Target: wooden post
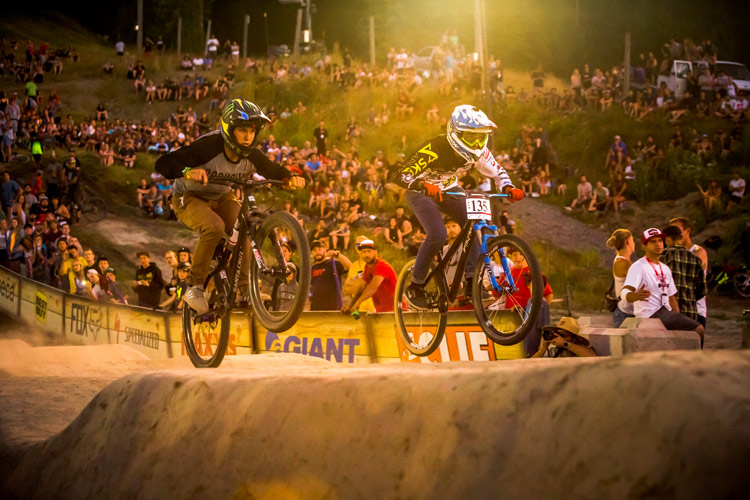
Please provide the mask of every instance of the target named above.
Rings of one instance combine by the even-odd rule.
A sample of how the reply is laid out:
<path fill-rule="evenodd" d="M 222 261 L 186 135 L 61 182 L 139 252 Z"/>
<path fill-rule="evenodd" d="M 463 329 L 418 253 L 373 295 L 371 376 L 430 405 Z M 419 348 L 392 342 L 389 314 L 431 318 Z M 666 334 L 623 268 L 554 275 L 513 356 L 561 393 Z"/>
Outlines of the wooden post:
<path fill-rule="evenodd" d="M 475 52 L 478 55 L 476 63 L 481 67 L 481 90 L 484 95 L 486 86 L 486 77 L 484 69 L 485 62 L 483 55 L 484 50 L 483 49 L 484 46 L 482 28 L 482 9 L 481 0 L 474 0 L 474 10 L 475 24 L 474 28 L 475 34 Z"/>
<path fill-rule="evenodd" d="M 177 53 L 178 59 L 181 59 L 181 42 L 182 22 L 182 18 L 178 16 L 177 27 Z"/>
<path fill-rule="evenodd" d="M 631 34 L 626 32 L 625 37 L 625 51 L 623 83 L 623 91 L 622 98 L 624 99 L 628 92 L 630 87 L 630 74 L 631 70 L 630 63 L 631 54 L 630 56 L 631 48 Z"/>
<path fill-rule="evenodd" d="M 245 14 L 244 22 L 243 37 L 243 41 L 242 56 L 243 60 L 247 58 L 247 47 L 248 33 L 248 29 L 250 22 L 250 16 Z"/>
<path fill-rule="evenodd" d="M 374 16 L 369 16 L 370 50 L 370 65 L 372 70 L 375 66 L 376 62 L 376 58 L 375 49 L 376 51 L 375 42 L 375 27 Z"/>

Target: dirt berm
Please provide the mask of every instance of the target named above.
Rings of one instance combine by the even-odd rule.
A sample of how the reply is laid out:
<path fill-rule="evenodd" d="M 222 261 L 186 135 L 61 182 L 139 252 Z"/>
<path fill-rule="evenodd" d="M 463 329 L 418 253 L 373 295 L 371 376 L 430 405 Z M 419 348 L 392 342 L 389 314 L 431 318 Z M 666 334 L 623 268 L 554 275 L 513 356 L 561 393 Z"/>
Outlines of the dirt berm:
<path fill-rule="evenodd" d="M 750 454 L 750 352 L 656 353 L 613 359 L 527 360 L 491 363 L 457 363 L 435 366 L 404 364 L 345 368 L 299 356 L 245 356 L 211 372 L 180 368 L 136 373 L 120 378 L 100 392 L 67 428 L 50 438 L 17 450 L 0 498 L 281 499 L 377 499 L 696 498 L 747 498 Z"/>

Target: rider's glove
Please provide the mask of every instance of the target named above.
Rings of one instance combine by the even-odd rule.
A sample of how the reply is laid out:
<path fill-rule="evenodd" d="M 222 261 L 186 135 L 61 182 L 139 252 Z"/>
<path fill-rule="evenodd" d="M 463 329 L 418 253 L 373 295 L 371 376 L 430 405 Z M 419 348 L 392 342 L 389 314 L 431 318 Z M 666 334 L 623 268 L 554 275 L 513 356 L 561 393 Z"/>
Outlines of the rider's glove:
<path fill-rule="evenodd" d="M 517 188 L 510 188 L 504 191 L 506 195 L 507 193 L 508 197 L 508 198 L 511 202 L 515 202 L 520 200 L 524 198 L 524 194 L 522 190 Z"/>
<path fill-rule="evenodd" d="M 441 191 L 440 187 L 434 184 L 429 183 L 425 182 L 423 187 L 426 195 L 441 202 L 443 201 L 442 191 Z"/>

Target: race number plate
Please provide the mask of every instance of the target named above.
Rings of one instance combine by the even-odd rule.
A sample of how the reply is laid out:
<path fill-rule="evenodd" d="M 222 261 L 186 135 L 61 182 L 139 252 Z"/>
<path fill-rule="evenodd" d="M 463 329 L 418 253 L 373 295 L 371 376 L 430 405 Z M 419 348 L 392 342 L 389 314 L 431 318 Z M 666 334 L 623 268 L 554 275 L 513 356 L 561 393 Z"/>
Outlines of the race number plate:
<path fill-rule="evenodd" d="M 471 196 L 466 198 L 466 204 L 467 216 L 469 220 L 483 220 L 492 221 L 492 216 L 490 202 L 488 198 L 479 196 Z"/>

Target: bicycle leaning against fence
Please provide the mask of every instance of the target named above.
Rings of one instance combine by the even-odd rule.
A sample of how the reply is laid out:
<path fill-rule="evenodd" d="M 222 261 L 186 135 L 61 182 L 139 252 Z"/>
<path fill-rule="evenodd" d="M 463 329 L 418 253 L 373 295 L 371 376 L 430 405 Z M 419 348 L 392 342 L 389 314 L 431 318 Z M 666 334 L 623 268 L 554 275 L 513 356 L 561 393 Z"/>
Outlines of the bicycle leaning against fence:
<path fill-rule="evenodd" d="M 199 315 L 185 303 L 183 310 L 183 342 L 188 355 L 195 367 L 218 367 L 225 355 L 230 341 L 230 320 L 232 312 L 239 309 L 238 294 L 243 258 L 250 258 L 248 289 L 253 315 L 265 328 L 273 332 L 283 332 L 295 324 L 305 305 L 311 277 L 311 255 L 305 233 L 296 219 L 290 213 L 279 211 L 270 213 L 259 209 L 252 191 L 260 186 L 284 183 L 277 180 L 239 180 L 229 177 L 217 176 L 211 178 L 211 183 L 228 185 L 243 190 L 241 210 L 231 236 L 222 239 L 216 248 L 204 286 L 209 308 L 205 314 Z M 242 243 L 249 238 L 246 256 Z"/>
<path fill-rule="evenodd" d="M 460 192 L 447 192 L 443 195 L 465 196 L 468 219 L 458 236 L 445 254 L 432 264 L 425 285 L 427 308 L 419 310 L 410 307 L 404 296 L 404 292 L 411 282 L 411 275 L 416 259 L 409 261 L 400 273 L 396 286 L 394 306 L 397 334 L 407 349 L 414 355 L 427 356 L 438 348 L 445 333 L 450 305 L 456 300 L 470 253 L 473 245 L 480 244 L 480 257 L 472 280 L 471 301 L 480 327 L 491 340 L 501 345 L 512 345 L 522 341 L 535 326 L 542 307 L 544 283 L 538 260 L 528 244 L 518 236 L 508 234 L 498 235 L 496 226 L 491 225 L 492 216 L 490 197 L 508 197 L 506 194 L 467 194 Z M 462 252 L 451 284 L 446 281 L 446 268 L 459 248 Z M 525 307 L 516 294 L 519 290 L 519 280 L 524 280 L 524 285 L 531 291 Z M 511 248 L 516 261 L 514 269 L 508 256 Z"/>

